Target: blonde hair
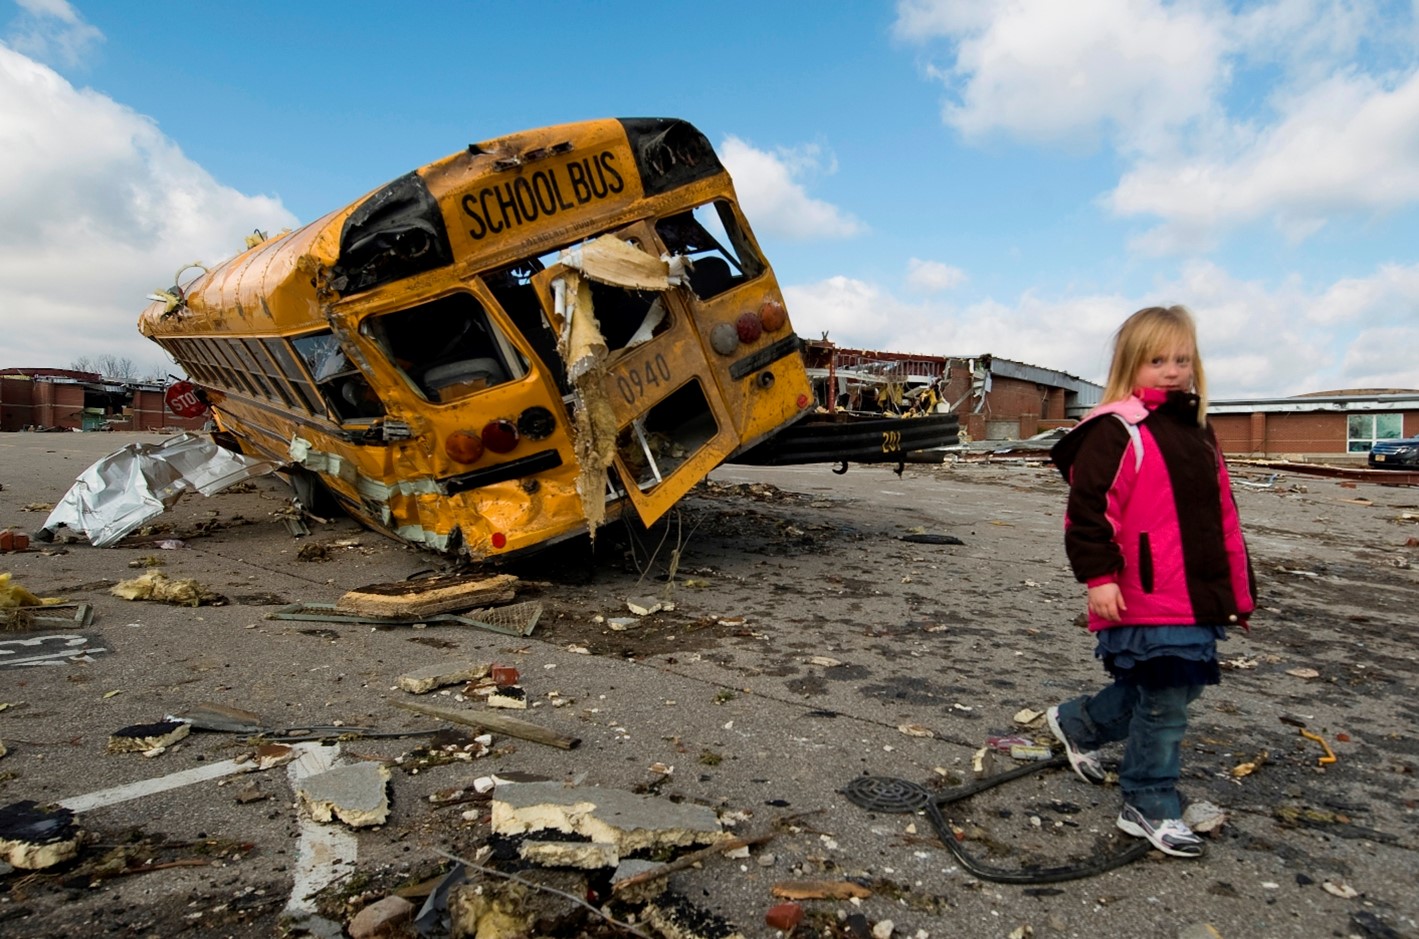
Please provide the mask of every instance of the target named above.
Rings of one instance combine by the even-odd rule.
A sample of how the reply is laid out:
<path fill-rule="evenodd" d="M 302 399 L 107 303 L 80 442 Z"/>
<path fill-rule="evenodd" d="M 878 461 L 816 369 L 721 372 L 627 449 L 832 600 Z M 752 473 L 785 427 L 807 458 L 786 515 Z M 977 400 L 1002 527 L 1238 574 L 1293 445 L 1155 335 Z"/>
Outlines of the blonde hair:
<path fill-rule="evenodd" d="M 1126 319 L 1115 334 L 1113 354 L 1102 403 L 1110 403 L 1128 398 L 1134 391 L 1134 379 L 1142 365 L 1154 356 L 1183 344 L 1190 344 L 1193 351 L 1193 390 L 1199 398 L 1198 422 L 1204 427 L 1206 423 L 1207 395 L 1205 374 L 1201 355 L 1197 345 L 1195 323 L 1189 311 L 1181 305 L 1166 307 L 1150 307 L 1139 310 Z"/>

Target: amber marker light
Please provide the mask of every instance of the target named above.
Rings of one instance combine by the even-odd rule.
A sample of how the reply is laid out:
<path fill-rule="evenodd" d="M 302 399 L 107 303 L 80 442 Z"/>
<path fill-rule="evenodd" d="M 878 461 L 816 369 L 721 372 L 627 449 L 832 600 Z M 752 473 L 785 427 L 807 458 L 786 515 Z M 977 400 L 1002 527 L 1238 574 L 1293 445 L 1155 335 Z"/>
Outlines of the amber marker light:
<path fill-rule="evenodd" d="M 477 462 L 482 456 L 484 452 L 484 443 L 477 434 L 470 431 L 459 430 L 451 434 L 446 438 L 444 447 L 447 455 L 452 461 L 463 464 L 471 464 Z"/>
<path fill-rule="evenodd" d="M 765 332 L 772 333 L 777 331 L 784 326 L 787 321 L 785 306 L 777 300 L 765 300 L 761 305 L 758 312 L 759 319 Z"/>
<path fill-rule="evenodd" d="M 482 430 L 481 435 L 483 442 L 487 449 L 495 453 L 504 454 L 510 452 L 517 446 L 519 439 L 519 434 L 516 426 L 511 421 L 500 419 L 488 423 Z"/>

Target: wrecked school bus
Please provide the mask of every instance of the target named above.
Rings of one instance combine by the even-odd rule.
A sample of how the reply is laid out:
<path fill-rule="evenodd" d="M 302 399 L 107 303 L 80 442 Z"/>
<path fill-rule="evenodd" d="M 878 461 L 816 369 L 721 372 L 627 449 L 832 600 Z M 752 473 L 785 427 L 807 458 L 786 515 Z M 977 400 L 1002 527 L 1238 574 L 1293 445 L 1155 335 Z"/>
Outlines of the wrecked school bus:
<path fill-rule="evenodd" d="M 186 369 L 223 436 L 245 453 L 281 463 L 307 507 L 322 490 L 364 524 L 419 546 L 476 559 L 506 555 L 588 530 L 631 507 L 649 525 L 716 467 L 813 411 L 815 400 L 777 282 L 740 210 L 732 183 L 705 136 L 688 123 L 667 118 L 577 122 L 496 138 L 429 164 L 297 230 L 256 243 L 243 254 L 158 297 L 140 316 L 139 327 Z"/>

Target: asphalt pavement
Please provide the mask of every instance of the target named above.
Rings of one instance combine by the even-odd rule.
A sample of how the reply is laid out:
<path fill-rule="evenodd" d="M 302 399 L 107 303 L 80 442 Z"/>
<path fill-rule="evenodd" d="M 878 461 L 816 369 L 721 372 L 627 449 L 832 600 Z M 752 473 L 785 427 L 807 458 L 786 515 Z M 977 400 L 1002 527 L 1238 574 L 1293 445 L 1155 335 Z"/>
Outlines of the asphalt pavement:
<path fill-rule="evenodd" d="M 447 854 L 469 858 L 491 838 L 486 803 L 431 801 L 482 776 L 524 774 L 711 806 L 734 834 L 771 834 L 745 858 L 714 857 L 667 878 L 675 893 L 751 938 L 777 935 L 763 919 L 786 881 L 850 881 L 871 890 L 865 900 L 804 899 L 808 919 L 793 935 L 848 936 L 856 925 L 904 937 L 1419 937 L 1419 740 L 1415 739 L 1419 491 L 1234 467 L 1240 507 L 1262 587 L 1254 629 L 1223 644 L 1224 679 L 1193 706 L 1181 784 L 1185 797 L 1225 813 L 1200 861 L 1148 855 L 1109 872 L 1053 883 L 1006 883 L 973 874 L 921 813 L 889 811 L 898 796 L 938 798 L 977 779 L 972 760 L 986 749 L 985 775 L 1027 765 L 987 742 L 1012 735 L 1048 742 L 1039 725 L 1016 720 L 1103 682 L 1088 635 L 1074 623 L 1084 604 L 1064 561 L 1060 528 L 1065 487 L 1047 465 L 1009 460 L 892 467 L 723 467 L 650 532 L 622 524 L 504 568 L 521 578 L 517 599 L 544 605 L 534 632 L 522 637 L 451 623 L 393 628 L 268 618 L 293 603 L 331 603 L 345 591 L 453 566 L 337 518 L 295 538 L 282 520 L 289 494 L 277 478 L 259 479 L 208 499 L 190 495 L 147 529 L 105 550 L 74 541 L 0 555 L 0 571 L 34 594 L 88 605 L 92 619 L 0 632 L 0 806 L 78 804 L 79 856 L 47 870 L 0 873 L 0 936 L 261 936 L 302 934 L 291 913 L 311 909 L 343 927 L 361 906 L 447 870 Z M 274 727 L 345 725 L 411 737 L 350 733 L 333 746 L 309 745 L 331 764 L 384 760 L 391 768 L 389 820 L 370 829 L 330 825 L 340 846 L 335 883 L 309 897 L 312 825 L 295 800 L 290 766 L 240 773 L 254 749 L 246 734 L 197 730 L 159 755 L 108 752 L 111 733 L 213 704 L 256 712 Z M 942 808 L 958 848 L 979 864 L 1023 881 L 1044 868 L 1087 866 L 1134 843 L 1114 828 L 1119 792 L 1049 768 Z M 462 660 L 516 667 L 530 706 L 515 716 L 581 743 L 570 750 L 496 733 L 488 755 L 411 771 L 426 730 L 472 731 L 401 709 L 400 674 Z M 89 462 L 145 434 L 0 434 L 0 527 L 32 532 Z M 152 570 L 197 581 L 221 605 L 177 606 L 114 597 L 112 585 Z M 477 713 L 451 689 L 420 700 Z M 648 597 L 674 607 L 639 617 L 627 605 Z M 853 803 L 847 790 L 882 796 L 872 810 Z"/>

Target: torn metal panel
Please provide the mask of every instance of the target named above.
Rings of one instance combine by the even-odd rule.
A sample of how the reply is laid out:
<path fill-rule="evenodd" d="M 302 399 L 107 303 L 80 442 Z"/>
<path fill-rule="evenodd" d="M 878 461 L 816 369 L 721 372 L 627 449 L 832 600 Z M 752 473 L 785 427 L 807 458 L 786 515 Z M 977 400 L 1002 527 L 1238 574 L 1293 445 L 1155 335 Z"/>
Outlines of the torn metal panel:
<path fill-rule="evenodd" d="M 43 529 L 53 534 L 60 526 L 83 532 L 94 546 L 103 547 L 111 545 L 173 505 L 185 493 L 194 491 L 208 497 L 241 481 L 276 471 L 276 464 L 238 454 L 219 445 L 209 435 L 185 433 L 158 444 L 133 443 L 98 460 L 85 471 L 48 516 Z"/>

